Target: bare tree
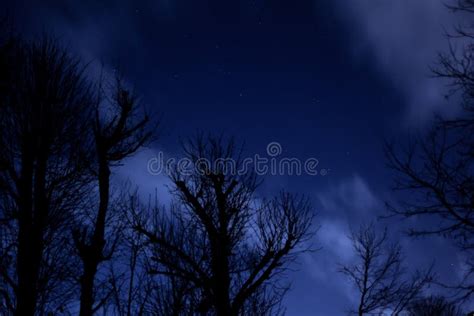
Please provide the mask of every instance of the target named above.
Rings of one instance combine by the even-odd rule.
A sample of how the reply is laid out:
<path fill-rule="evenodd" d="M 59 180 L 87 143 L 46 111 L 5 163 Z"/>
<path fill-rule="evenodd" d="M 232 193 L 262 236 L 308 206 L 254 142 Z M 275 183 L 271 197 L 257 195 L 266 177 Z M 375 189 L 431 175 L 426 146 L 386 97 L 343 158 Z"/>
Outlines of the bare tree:
<path fill-rule="evenodd" d="M 110 259 L 115 249 L 118 239 L 117 234 L 110 234 L 108 241 L 106 236 L 107 226 L 107 218 L 110 211 L 110 183 L 111 169 L 127 157 L 133 154 L 150 139 L 151 132 L 147 130 L 148 117 L 139 113 L 140 106 L 136 97 L 129 90 L 125 88 L 121 80 L 117 79 L 115 84 L 111 89 L 112 96 L 108 97 L 107 91 L 102 99 L 98 102 L 92 127 L 94 136 L 95 158 L 92 164 L 93 172 L 99 192 L 97 212 L 93 216 L 92 223 L 82 223 L 79 229 L 74 230 L 74 240 L 82 263 L 80 310 L 80 316 L 90 316 L 106 303 L 104 299 L 95 305 L 95 289 L 94 284 L 98 268 L 101 263 Z"/>
<path fill-rule="evenodd" d="M 388 312 L 392 315 L 398 315 L 406 310 L 406 309 L 418 296 L 422 290 L 431 280 L 431 272 L 423 273 L 416 273 L 410 280 L 404 276 L 405 270 L 403 263 L 402 251 L 400 245 L 396 243 L 390 245 L 386 229 L 381 235 L 377 233 L 375 228 L 372 224 L 367 226 L 361 226 L 359 231 L 352 233 L 351 237 L 357 260 L 355 264 L 341 267 L 341 272 L 346 275 L 359 291 L 360 297 L 357 309 L 350 312 L 359 316 L 366 315 L 377 314 L 381 315 Z"/>
<path fill-rule="evenodd" d="M 26 43 L 20 39 L 15 39 L 2 48 L 2 64 L 8 70 L 1 73 L 2 95 L 0 109 L 0 120 L 1 128 L 0 143 L 2 148 L 0 160 L 1 232 L 1 303 L 7 314 L 24 315 L 51 312 L 61 309 L 70 297 L 70 286 L 64 285 L 71 280 L 74 262 L 67 253 L 72 248 L 64 233 L 68 230 L 75 207 L 80 204 L 87 181 L 83 143 L 87 135 L 84 127 L 92 101 L 89 87 L 83 75 L 83 68 L 79 62 L 53 40 L 46 38 L 39 41 Z"/>
<path fill-rule="evenodd" d="M 1 145 L 0 166 L 0 307 L 5 314 L 27 315 L 66 312 L 68 303 L 72 301 L 78 278 L 81 290 L 80 305 L 81 315 L 90 315 L 104 305 L 112 292 L 107 282 L 94 283 L 100 263 L 111 258 L 120 235 L 113 233 L 110 184 L 111 169 L 136 151 L 150 138 L 151 132 L 147 131 L 148 116 L 140 114 L 138 100 L 119 79 L 110 87 L 102 87 L 96 92 L 84 75 L 85 67 L 52 39 L 47 38 L 37 42 L 26 42 L 14 36 L 2 36 L 0 40 L 0 91 L 2 95 L 0 102 Z M 107 289 L 107 295 L 97 302 L 96 293 Z M 74 238 L 71 243 L 71 230 Z"/>
<path fill-rule="evenodd" d="M 112 310 L 114 315 L 126 316 L 139 315 L 147 315 L 151 314 L 158 315 L 156 306 L 152 306 L 155 302 L 160 306 L 164 306 L 160 300 L 156 299 L 155 294 L 165 292 L 164 287 L 153 279 L 147 271 L 149 256 L 147 252 L 147 241 L 146 237 L 136 232 L 132 226 L 133 221 L 130 217 L 139 214 L 137 210 L 140 205 L 138 196 L 136 193 L 131 196 L 129 200 L 122 199 L 121 212 L 122 221 L 127 223 L 123 228 L 122 236 L 120 245 L 118 249 L 118 255 L 111 262 L 110 273 L 112 277 L 110 280 L 112 292 L 112 299 L 109 305 Z"/>
<path fill-rule="evenodd" d="M 423 223 L 408 231 L 413 236 L 422 236 L 437 235 L 449 238 L 456 242 L 467 259 L 466 264 L 468 268 L 463 281 L 456 287 L 460 299 L 468 299 L 474 292 L 473 280 L 474 264 L 472 257 L 474 246 L 474 106 L 474 59 L 473 30 L 470 24 L 459 24 L 448 35 L 450 46 L 449 52 L 440 54 L 438 65 L 432 68 L 435 75 L 448 81 L 450 85 L 449 97 L 461 98 L 462 111 L 454 120 L 438 117 L 434 127 L 404 149 L 392 144 L 386 145 L 386 154 L 389 166 L 396 174 L 394 190 L 409 192 L 396 207 L 390 206 L 390 210 L 393 215 Z M 455 11 L 469 15 L 473 13 L 474 4 L 472 0 L 460 0 L 447 7 Z"/>
<path fill-rule="evenodd" d="M 183 146 L 186 156 L 196 167 L 189 170 L 175 169 L 171 177 L 174 185 L 173 194 L 175 198 L 175 205 L 169 210 L 155 210 L 156 220 L 152 223 L 137 222 L 135 229 L 147 238 L 151 246 L 152 259 L 150 271 L 157 275 L 170 277 L 184 287 L 179 290 L 187 295 L 179 299 L 184 315 L 190 312 L 205 315 L 266 315 L 278 312 L 280 301 L 288 286 L 281 277 L 298 253 L 309 250 L 307 242 L 311 235 L 310 230 L 312 215 L 311 208 L 306 198 L 284 193 L 269 201 L 257 201 L 255 194 L 258 181 L 254 172 L 236 173 L 242 165 L 242 160 L 232 141 L 226 143 L 221 139 L 199 137 Z M 233 167 L 219 162 L 233 162 Z"/>
<path fill-rule="evenodd" d="M 408 309 L 408 315 L 413 316 L 462 316 L 467 315 L 453 303 L 448 301 L 444 297 L 438 296 L 429 296 L 431 297 L 422 298 L 412 303 Z"/>

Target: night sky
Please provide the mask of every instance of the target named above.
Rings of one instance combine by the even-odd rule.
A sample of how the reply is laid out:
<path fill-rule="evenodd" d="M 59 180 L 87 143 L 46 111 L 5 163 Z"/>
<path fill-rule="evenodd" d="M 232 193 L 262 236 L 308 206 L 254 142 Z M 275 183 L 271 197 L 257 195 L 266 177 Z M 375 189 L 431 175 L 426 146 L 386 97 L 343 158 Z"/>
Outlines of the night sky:
<path fill-rule="evenodd" d="M 267 176 L 258 193 L 265 197 L 282 189 L 307 194 L 314 203 L 320 230 L 313 243 L 321 250 L 302 257 L 288 276 L 292 281 L 292 288 L 285 300 L 288 315 L 343 315 L 356 297 L 350 285 L 337 271 L 337 264 L 353 260 L 347 233 L 359 223 L 375 220 L 386 212 L 384 202 L 404 198 L 391 192 L 392 174 L 387 168 L 383 152 L 383 141 L 394 139 L 403 143 L 413 134 L 427 128 L 434 112 L 449 114 L 457 111 L 443 96 L 446 91 L 443 83 L 430 77 L 429 66 L 436 62 L 436 52 L 447 48 L 442 29 L 452 25 L 457 18 L 445 9 L 441 0 L 391 0 L 207 1 L 178 0 L 136 1 L 87 1 L 22 1 L 6 4 L 7 11 L 15 18 L 16 28 L 29 36 L 41 35 L 43 31 L 52 33 L 90 64 L 89 71 L 96 72 L 102 63 L 106 73 L 111 73 L 118 66 L 150 112 L 160 117 L 159 137 L 154 144 L 126 162 L 118 171 L 117 181 L 126 180 L 139 187 L 144 196 L 158 190 L 160 201 L 167 202 L 166 178 L 147 173 L 147 161 L 161 150 L 168 156 L 179 155 L 179 139 L 195 135 L 198 131 L 232 136 L 245 144 L 245 153 L 264 155 L 268 142 L 278 142 L 283 148 L 282 156 L 304 159 L 314 156 L 329 173 L 324 176 Z M 461 259 L 446 240 L 432 238 L 425 240 L 408 239 L 402 233 L 405 226 L 397 220 L 385 220 L 378 223 L 389 227 L 392 238 L 401 240 L 410 268 L 426 266 L 435 261 L 437 271 L 443 280 L 453 281 L 460 277 Z"/>

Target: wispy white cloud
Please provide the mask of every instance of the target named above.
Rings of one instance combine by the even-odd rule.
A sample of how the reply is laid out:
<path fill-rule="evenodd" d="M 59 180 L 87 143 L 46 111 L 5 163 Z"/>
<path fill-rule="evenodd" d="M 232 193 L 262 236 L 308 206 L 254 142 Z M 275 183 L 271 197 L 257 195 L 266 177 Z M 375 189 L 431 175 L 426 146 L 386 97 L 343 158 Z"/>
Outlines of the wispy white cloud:
<path fill-rule="evenodd" d="M 303 257 L 304 269 L 309 276 L 314 280 L 315 286 L 322 286 L 335 295 L 343 297 L 345 302 L 351 302 L 354 298 L 352 286 L 348 281 L 346 277 L 338 272 L 341 265 L 350 262 L 354 257 L 354 253 L 349 235 L 349 225 L 344 221 L 324 220 L 321 224 L 321 228 L 318 233 L 318 243 L 322 248 L 314 254 L 308 254 Z"/>
<path fill-rule="evenodd" d="M 446 29 L 452 28 L 460 16 L 452 13 L 444 5 L 448 2 L 441 0 L 420 0 L 416 1 L 406 0 L 340 0 L 334 2 L 349 31 L 350 37 L 349 42 L 354 48 L 354 53 L 358 55 L 369 55 L 392 83 L 397 90 L 403 95 L 408 106 L 407 111 L 407 117 L 412 124 L 429 118 L 434 110 L 443 112 L 448 110 L 444 96 L 446 89 L 442 81 L 431 78 L 432 73 L 428 67 L 435 64 L 438 52 L 446 50 L 448 44 L 444 34 Z"/>
<path fill-rule="evenodd" d="M 341 222 L 335 221 L 326 220 L 321 224 L 321 228 L 319 232 L 319 238 L 321 243 L 326 249 L 339 258 L 344 261 L 346 261 L 352 258 L 354 254 L 351 241 L 349 237 L 349 228 L 347 224 Z"/>
<path fill-rule="evenodd" d="M 324 287 L 331 298 L 338 297 L 344 302 L 344 306 L 339 306 L 337 310 L 349 309 L 349 304 L 355 303 L 354 289 L 346 277 L 338 272 L 341 265 L 349 263 L 354 260 L 355 256 L 351 240 L 349 236 L 352 228 L 367 217 L 372 217 L 374 210 L 378 209 L 381 204 L 379 199 L 369 186 L 366 180 L 357 174 L 350 177 L 343 179 L 333 186 L 316 194 L 320 206 L 319 213 L 320 219 L 318 223 L 321 227 L 317 235 L 317 245 L 321 247 L 318 252 L 304 256 L 303 266 L 306 274 L 314 281 L 315 287 Z"/>
<path fill-rule="evenodd" d="M 325 214 L 357 214 L 361 216 L 367 215 L 376 209 L 381 207 L 381 203 L 375 195 L 365 180 L 360 176 L 354 173 L 354 175 L 341 181 L 336 185 L 331 187 L 325 191 L 318 193 L 317 197 Z"/>

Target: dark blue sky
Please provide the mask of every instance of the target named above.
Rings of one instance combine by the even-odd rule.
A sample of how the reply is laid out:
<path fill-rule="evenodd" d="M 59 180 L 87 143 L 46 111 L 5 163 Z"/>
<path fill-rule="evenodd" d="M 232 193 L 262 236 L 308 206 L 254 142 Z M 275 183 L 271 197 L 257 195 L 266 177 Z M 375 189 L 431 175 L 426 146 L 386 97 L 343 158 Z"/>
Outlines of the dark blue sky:
<path fill-rule="evenodd" d="M 396 199 L 390 191 L 391 173 L 386 170 L 382 147 L 384 139 L 407 140 L 410 131 L 426 127 L 434 110 L 443 111 L 449 106 L 442 100 L 443 84 L 429 78 L 428 68 L 438 50 L 445 47 L 441 27 L 451 25 L 453 19 L 438 0 L 408 1 L 381 0 L 374 4 L 367 0 L 233 1 L 197 1 L 187 0 L 121 1 L 36 1 L 10 3 L 7 7 L 15 18 L 20 30 L 33 35 L 45 30 L 53 32 L 91 64 L 91 70 L 96 70 L 102 61 L 108 73 L 118 64 L 149 110 L 161 116 L 160 136 L 155 144 L 127 162 L 118 173 L 142 188 L 143 192 L 152 192 L 156 186 L 165 201 L 164 179 L 147 174 L 147 161 L 160 150 L 171 156 L 178 152 L 178 139 L 201 131 L 226 134 L 246 143 L 246 154 L 264 154 L 268 142 L 279 142 L 284 150 L 282 156 L 318 159 L 321 167 L 330 170 L 326 176 L 268 176 L 260 194 L 269 195 L 282 188 L 309 195 L 315 204 L 321 229 L 314 241 L 323 250 L 301 258 L 298 270 L 290 275 L 293 287 L 286 300 L 288 315 L 342 315 L 354 299 L 354 292 L 338 273 L 336 263 L 353 260 L 347 236 L 350 226 L 373 219 L 384 212 L 384 201 Z M 399 238 L 405 247 L 409 265 L 415 267 L 435 261 L 442 277 L 456 279 L 461 261 L 444 240 L 412 241 L 399 234 L 402 227 L 396 221 L 381 223 L 389 226 L 394 238 Z"/>

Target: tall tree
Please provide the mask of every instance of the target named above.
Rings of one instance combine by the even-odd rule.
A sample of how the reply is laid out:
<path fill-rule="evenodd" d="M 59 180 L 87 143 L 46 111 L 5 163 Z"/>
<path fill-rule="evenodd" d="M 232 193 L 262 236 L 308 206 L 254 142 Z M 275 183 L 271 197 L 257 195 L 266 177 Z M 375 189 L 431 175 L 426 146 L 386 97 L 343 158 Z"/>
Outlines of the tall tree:
<path fill-rule="evenodd" d="M 111 89 L 112 95 L 101 99 L 96 106 L 92 129 L 94 137 L 95 157 L 92 164 L 93 174 L 99 191 L 97 212 L 93 216 L 93 223 L 83 223 L 80 228 L 74 231 L 74 238 L 77 249 L 82 262 L 82 274 L 80 278 L 81 291 L 80 306 L 80 316 L 90 316 L 103 305 L 103 301 L 96 305 L 94 284 L 98 268 L 101 263 L 111 258 L 118 236 L 109 236 L 109 241 L 106 236 L 107 224 L 107 217 L 110 210 L 110 183 L 111 169 L 127 157 L 133 154 L 150 139 L 151 132 L 147 130 L 148 116 L 140 113 L 140 106 L 136 97 L 129 90 L 125 88 L 121 80 L 117 79 L 115 84 Z"/>
<path fill-rule="evenodd" d="M 201 314 L 230 315 L 266 315 L 277 312 L 280 301 L 287 287 L 280 277 L 300 252 L 309 250 L 307 242 L 311 234 L 312 209 L 306 198 L 284 193 L 273 199 L 258 201 L 255 192 L 258 182 L 256 175 L 250 170 L 243 172 L 245 166 L 232 141 L 226 143 L 221 139 L 200 137 L 184 145 L 185 157 L 196 167 L 184 170 L 176 168 L 172 174 L 174 205 L 170 210 L 156 210 L 154 223 L 137 222 L 134 229 L 146 236 L 151 246 L 152 260 L 149 272 L 176 280 L 178 285 L 186 285 L 180 291 L 188 294 L 179 300 L 182 313 L 186 314 L 190 311 Z"/>
<path fill-rule="evenodd" d="M 67 288 L 61 287 L 70 276 L 72 260 L 67 260 L 68 240 L 64 236 L 75 208 L 80 203 L 87 181 L 83 143 L 87 135 L 85 126 L 92 101 L 89 87 L 83 75 L 83 68 L 79 62 L 53 40 L 46 38 L 39 41 L 27 43 L 17 38 L 9 41 L 2 48 L 2 66 L 8 70 L 0 74 L 2 93 L 0 104 L 0 122 L 1 126 L 0 143 L 2 148 L 0 160 L 1 222 L 1 291 L 3 308 L 16 315 L 33 315 L 38 312 L 53 311 L 65 302 Z"/>

